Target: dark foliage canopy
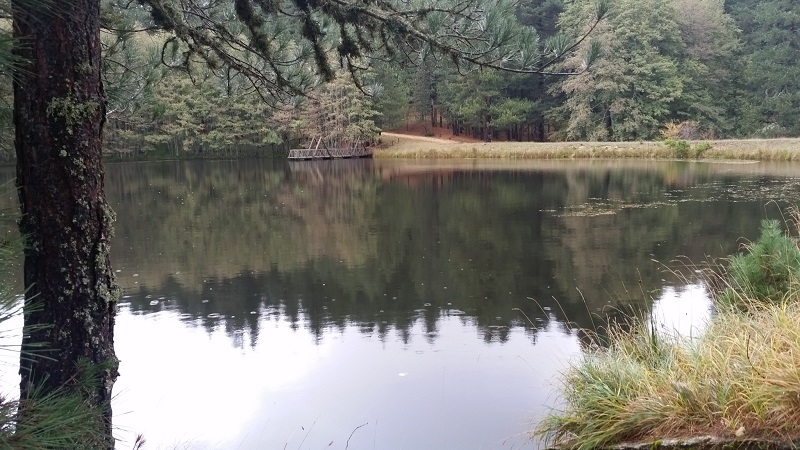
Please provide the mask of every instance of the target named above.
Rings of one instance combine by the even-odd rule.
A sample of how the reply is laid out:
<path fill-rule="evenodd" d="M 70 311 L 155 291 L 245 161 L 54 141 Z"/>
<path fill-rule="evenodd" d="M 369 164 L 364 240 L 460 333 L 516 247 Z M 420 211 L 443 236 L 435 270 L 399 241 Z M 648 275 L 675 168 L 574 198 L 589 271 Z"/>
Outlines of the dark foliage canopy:
<path fill-rule="evenodd" d="M 149 14 L 149 29 L 168 31 L 171 35 L 162 48 L 162 61 L 169 66 L 187 69 L 199 59 L 212 69 L 229 68 L 245 76 L 262 95 L 279 96 L 300 94 L 318 82 L 333 79 L 336 65 L 347 70 L 358 80 L 358 73 L 366 69 L 367 61 L 377 58 L 404 58 L 414 62 L 419 51 L 429 51 L 453 61 L 457 66 L 474 65 L 518 72 L 542 72 L 575 48 L 576 43 L 565 42 L 558 48 L 553 48 L 546 59 L 540 55 L 536 32 L 532 28 L 519 25 L 514 17 L 515 4 L 507 1 L 459 0 L 412 2 L 333 0 L 215 0 L 208 1 L 139 0 L 135 3 L 118 1 L 117 8 L 141 8 Z M 605 1 L 600 1 L 596 16 L 580 40 L 584 40 L 608 10 Z M 587 66 L 599 54 L 596 47 L 587 56 Z"/>

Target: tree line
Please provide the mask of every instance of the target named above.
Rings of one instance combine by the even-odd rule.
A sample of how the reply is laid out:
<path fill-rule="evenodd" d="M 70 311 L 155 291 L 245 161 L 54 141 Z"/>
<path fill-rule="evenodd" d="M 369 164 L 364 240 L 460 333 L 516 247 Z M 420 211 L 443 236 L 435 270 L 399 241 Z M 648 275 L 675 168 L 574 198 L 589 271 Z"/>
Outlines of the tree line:
<path fill-rule="evenodd" d="M 544 73 L 526 74 L 467 69 L 425 48 L 410 60 L 407 55 L 365 60 L 356 85 L 346 69 L 336 75 L 338 93 L 328 85 L 320 85 L 309 94 L 268 100 L 254 90 L 246 76 L 228 67 L 214 67 L 195 57 L 176 70 L 163 63 L 178 60 L 185 51 L 162 30 L 154 28 L 145 8 L 137 5 L 120 10 L 112 0 L 103 3 L 103 79 L 108 99 L 105 152 L 120 157 L 163 157 L 258 154 L 299 144 L 322 133 L 364 141 L 377 141 L 380 129 L 398 129 L 410 122 L 422 123 L 426 132 L 445 125 L 455 133 L 485 140 L 543 141 L 548 140 L 624 140 L 777 137 L 800 135 L 800 120 L 795 112 L 800 106 L 800 75 L 794 62 L 800 57 L 800 49 L 793 36 L 800 23 L 800 5 L 787 0 L 770 0 L 756 3 L 740 0 L 611 1 L 610 13 L 575 55 Z M 527 44 L 546 54 L 583 34 L 595 3 L 588 0 L 527 0 L 512 6 L 501 4 L 493 6 L 517 27 L 533 32 Z M 6 108 L 0 108 L 0 127 L 7 131 L 0 140 L 3 159 L 14 159 L 11 138 L 11 79 L 5 70 L 0 90 Z M 603 53 L 591 70 L 569 77 L 556 74 L 562 71 L 580 71 L 587 48 L 599 41 Z M 323 116 L 341 128 L 336 132 L 320 121 Z M 353 104 L 336 103 L 337 95 Z"/>
<path fill-rule="evenodd" d="M 336 86 L 304 81 L 315 86 L 307 95 L 263 96 L 240 70 L 209 64 L 195 54 L 179 64 L 187 51 L 164 30 L 154 26 L 146 8 L 136 4 L 121 9 L 114 0 L 104 0 L 101 39 L 103 50 L 102 74 L 108 101 L 104 150 L 117 157 L 160 157 L 258 154 L 299 144 L 322 134 L 363 141 L 377 141 L 380 129 L 398 129 L 410 122 L 421 123 L 430 134 L 434 127 L 450 127 L 454 133 L 485 140 L 543 141 L 548 140 L 623 140 L 783 137 L 800 135 L 800 120 L 795 112 L 800 105 L 800 75 L 794 62 L 800 57 L 800 46 L 793 37 L 800 21 L 800 5 L 788 0 L 727 0 L 610 1 L 609 14 L 569 57 L 541 73 L 498 72 L 467 67 L 422 46 L 413 56 L 403 52 L 381 57 L 362 58 L 356 67 L 331 67 Z M 520 46 L 530 46 L 529 52 L 547 55 L 559 51 L 582 35 L 596 12 L 594 0 L 527 0 L 514 5 L 499 4 L 492 6 L 505 23 L 498 32 L 530 33 Z M 4 159 L 14 159 L 11 143 L 11 80 L 5 71 L 0 93 L 7 107 L 0 110 L 0 126 L 8 131 L 0 142 Z M 599 43 L 602 55 L 589 71 L 582 71 L 586 52 Z M 308 61 L 290 69 L 302 73 Z M 245 50 L 242 59 L 256 59 Z M 581 72 L 573 76 L 557 75 L 564 72 Z"/>
<path fill-rule="evenodd" d="M 612 0 L 608 16 L 581 47 L 599 42 L 603 53 L 591 69 L 572 76 L 525 74 L 477 70 L 462 74 L 445 62 L 431 58 L 397 73 L 376 70 L 382 84 L 391 86 L 392 98 L 377 98 L 377 111 L 389 119 L 380 125 L 397 128 L 406 118 L 386 113 L 399 110 L 397 91 L 405 92 L 409 116 L 436 126 L 450 126 L 455 134 L 462 133 L 486 140 L 601 140 L 620 141 L 668 138 L 693 139 L 797 136 L 800 132 L 800 76 L 795 62 L 800 56 L 800 43 L 794 36 L 800 26 L 800 3 L 784 0 L 753 1 L 749 0 Z M 514 18 L 522 25 L 535 28 L 543 51 L 579 34 L 595 4 L 585 0 L 529 0 L 518 3 Z M 579 57 L 565 60 L 557 69 L 580 70 L 583 60 Z"/>
<path fill-rule="evenodd" d="M 766 138 L 800 135 L 800 74 L 794 62 L 800 58 L 800 45 L 793 37 L 800 23 L 800 4 L 786 0 L 731 0 L 723 3 L 717 0 L 612 0 L 608 15 L 567 58 L 542 73 L 502 72 L 465 67 L 424 48 L 409 59 L 407 55 L 365 59 L 359 77 L 354 80 L 346 70 L 340 70 L 333 83 L 314 88 L 308 96 L 296 96 L 269 103 L 253 92 L 243 74 L 196 65 L 191 71 L 167 70 L 157 56 L 165 38 L 156 34 L 106 32 L 103 37 L 108 49 L 104 74 L 112 101 L 120 102 L 109 114 L 105 150 L 120 155 L 171 155 L 272 150 L 302 143 L 313 137 L 329 135 L 363 141 L 377 141 L 380 129 L 398 129 L 410 122 L 420 123 L 429 134 L 436 127 L 450 127 L 453 133 L 489 141 L 600 140 L 620 141 L 661 139 Z M 527 43 L 545 56 L 580 38 L 595 12 L 593 0 L 527 0 L 510 7 L 499 4 L 496 13 L 505 16 L 510 25 L 535 32 Z M 120 29 L 133 29 L 142 19 L 127 11 L 118 17 Z M 602 54 L 589 70 L 584 71 L 586 53 L 599 42 Z"/>
<path fill-rule="evenodd" d="M 583 41 L 583 48 L 599 41 L 603 53 L 591 69 L 572 76 L 475 71 L 462 75 L 441 61 L 427 61 L 399 75 L 407 87 L 410 115 L 429 120 L 431 125 L 448 125 L 456 132 L 484 139 L 535 140 L 605 140 L 618 141 L 658 139 L 663 137 L 689 139 L 797 136 L 800 132 L 800 118 L 795 114 L 800 104 L 800 79 L 795 62 L 800 55 L 800 45 L 794 36 L 800 24 L 800 4 L 786 0 L 730 0 L 726 2 L 715 0 L 612 0 L 607 18 L 592 32 L 593 41 Z M 543 51 L 579 34 L 595 4 L 585 0 L 532 0 L 520 2 L 514 14 L 517 22 L 536 29 Z M 580 57 L 565 60 L 559 69 L 580 69 L 583 61 Z"/>

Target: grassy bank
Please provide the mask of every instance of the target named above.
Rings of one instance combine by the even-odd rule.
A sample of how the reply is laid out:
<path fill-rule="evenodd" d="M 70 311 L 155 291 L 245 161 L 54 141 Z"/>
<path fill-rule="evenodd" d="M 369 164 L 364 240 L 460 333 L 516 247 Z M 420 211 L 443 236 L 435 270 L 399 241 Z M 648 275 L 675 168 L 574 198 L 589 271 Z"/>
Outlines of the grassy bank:
<path fill-rule="evenodd" d="M 656 448 L 662 440 L 709 436 L 732 440 L 759 439 L 793 442 L 800 438 L 800 255 L 796 240 L 785 235 L 772 223 L 765 223 L 761 237 L 749 247 L 748 253 L 733 257 L 720 274 L 711 277 L 716 311 L 700 336 L 682 336 L 654 333 L 648 324 L 640 324 L 632 330 L 612 332 L 608 348 L 591 348 L 563 375 L 564 408 L 544 420 L 537 431 L 561 447 L 585 450 L 600 448 L 623 442 L 644 442 Z"/>
<path fill-rule="evenodd" d="M 720 312 L 709 325 L 703 336 L 694 340 L 677 337 L 655 337 L 643 327 L 634 332 L 616 332 L 608 349 L 592 352 L 566 374 L 564 394 L 568 406 L 566 410 L 547 419 L 542 426 L 557 443 L 584 450 L 599 448 L 611 444 L 628 441 L 655 442 L 703 435 L 790 440 L 797 437 L 800 424 L 800 360 L 800 303 L 769 304 L 746 315 L 730 309 Z"/>
<path fill-rule="evenodd" d="M 525 142 L 462 143 L 440 139 L 428 140 L 394 136 L 384 140 L 386 146 L 376 151 L 374 157 L 379 158 L 494 158 L 517 159 L 570 159 L 593 158 L 635 158 L 668 159 L 684 158 L 791 161 L 800 159 L 800 138 L 773 139 L 696 141 L 685 142 L 687 149 L 680 143 L 670 143 L 662 141 L 644 142 L 549 142 L 545 143 Z"/>

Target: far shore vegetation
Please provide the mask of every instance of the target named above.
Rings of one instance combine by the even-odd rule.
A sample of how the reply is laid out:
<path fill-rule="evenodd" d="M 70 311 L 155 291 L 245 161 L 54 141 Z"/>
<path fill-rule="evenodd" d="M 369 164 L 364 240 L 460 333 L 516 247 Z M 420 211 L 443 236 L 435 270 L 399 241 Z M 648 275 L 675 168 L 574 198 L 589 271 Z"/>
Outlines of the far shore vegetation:
<path fill-rule="evenodd" d="M 464 142 L 456 138 L 438 138 L 390 133 L 384 133 L 379 143 L 375 145 L 373 157 L 377 159 L 537 159 L 543 160 L 598 159 L 652 159 L 675 160 L 732 160 L 755 161 L 800 161 L 800 138 L 788 138 L 690 141 L 669 139 L 656 141 L 614 142 Z M 104 155 L 108 161 L 127 161 L 191 159 L 217 159 L 265 157 L 285 158 L 289 148 L 303 146 L 299 143 L 293 144 L 272 144 L 265 146 L 234 146 L 196 151 L 159 151 L 155 149 L 144 152 L 121 152 L 109 150 Z"/>
<path fill-rule="evenodd" d="M 612 326 L 605 345 L 594 344 L 563 375 L 562 394 L 565 402 L 539 425 L 538 432 L 559 448 L 585 450 L 609 447 L 621 443 L 642 443 L 657 448 L 662 442 L 707 436 L 724 440 L 731 445 L 748 440 L 779 442 L 787 448 L 795 448 L 800 438 L 800 273 L 800 251 L 797 238 L 798 216 L 795 210 L 790 226 L 792 233 L 783 231 L 784 224 L 774 221 L 764 221 L 759 238 L 712 270 L 704 269 L 705 281 L 712 296 L 714 312 L 702 330 L 696 330 L 687 336 L 665 330 L 645 320 L 634 321 L 634 326 Z"/>
<path fill-rule="evenodd" d="M 697 140 L 672 140 L 621 142 L 511 142 L 507 141 L 485 142 L 457 137 L 433 137 L 396 133 L 383 133 L 378 143 L 374 145 L 374 159 L 538 159 L 542 160 L 563 159 L 643 159 L 690 160 L 788 161 L 800 161 L 800 138 Z M 155 148 L 145 152 L 121 152 L 109 149 L 104 153 L 107 161 L 151 161 L 185 159 L 255 158 L 262 157 L 285 158 L 289 148 L 304 147 L 299 142 L 293 145 L 282 144 L 234 146 L 200 151 L 159 151 Z"/>
<path fill-rule="evenodd" d="M 442 159 L 447 158 L 491 158 L 514 159 L 617 159 L 632 158 L 655 159 L 695 159 L 793 161 L 800 160 L 800 138 L 725 140 L 695 141 L 676 140 L 621 142 L 460 142 L 443 139 L 431 139 L 427 140 L 410 137 L 384 137 L 384 146 L 375 151 L 374 158 Z"/>

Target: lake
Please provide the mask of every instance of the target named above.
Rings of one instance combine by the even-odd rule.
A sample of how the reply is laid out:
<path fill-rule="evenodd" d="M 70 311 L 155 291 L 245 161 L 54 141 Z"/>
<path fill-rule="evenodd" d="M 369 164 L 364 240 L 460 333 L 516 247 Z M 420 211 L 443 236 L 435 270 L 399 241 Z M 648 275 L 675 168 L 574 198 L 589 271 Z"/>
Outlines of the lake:
<path fill-rule="evenodd" d="M 690 263 L 706 266 L 737 250 L 744 238 L 756 238 L 761 219 L 779 217 L 800 195 L 800 165 L 789 163 L 722 163 L 631 161 L 342 161 L 294 162 L 268 159 L 108 164 L 106 194 L 118 217 L 111 258 L 124 294 L 120 304 L 115 339 L 121 374 L 115 387 L 114 409 L 119 449 L 130 449 L 136 434 L 144 433 L 148 449 L 510 449 L 538 447 L 528 433 L 546 412 L 558 407 L 557 377 L 609 318 L 651 314 L 663 329 L 694 333 L 709 315 L 708 298 Z M 9 393 L 16 381 L 7 365 L 2 387 Z"/>

